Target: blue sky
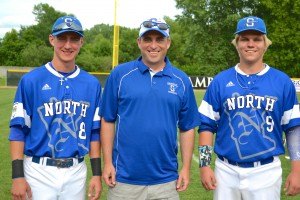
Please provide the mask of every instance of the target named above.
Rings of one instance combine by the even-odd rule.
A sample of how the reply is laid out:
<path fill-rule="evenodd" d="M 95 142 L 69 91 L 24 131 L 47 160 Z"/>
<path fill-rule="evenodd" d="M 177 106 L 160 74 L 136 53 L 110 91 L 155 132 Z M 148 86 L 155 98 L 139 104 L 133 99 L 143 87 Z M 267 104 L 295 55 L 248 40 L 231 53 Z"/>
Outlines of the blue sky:
<path fill-rule="evenodd" d="M 2 38 L 5 34 L 13 28 L 19 30 L 20 25 L 27 26 L 35 24 L 35 17 L 32 13 L 34 5 L 41 3 L 46 3 L 53 7 L 56 10 L 74 14 L 82 23 L 84 28 L 90 28 L 97 24 L 104 23 L 113 25 L 114 21 L 114 0 L 1 0 L 0 5 L 0 38 Z M 176 15 L 181 14 L 180 10 L 176 9 L 176 4 L 175 0 L 117 0 L 118 4 L 117 9 L 118 12 L 117 17 L 117 21 L 119 25 L 132 28 L 137 28 L 143 19 L 151 17 L 159 17 L 168 16 L 172 18 Z"/>

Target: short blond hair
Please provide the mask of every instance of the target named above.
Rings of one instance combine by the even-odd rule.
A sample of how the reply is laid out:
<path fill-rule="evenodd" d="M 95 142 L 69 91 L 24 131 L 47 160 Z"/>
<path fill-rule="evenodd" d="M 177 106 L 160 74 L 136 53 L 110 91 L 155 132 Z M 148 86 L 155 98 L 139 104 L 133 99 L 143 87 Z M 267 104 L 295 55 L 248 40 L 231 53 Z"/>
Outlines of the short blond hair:
<path fill-rule="evenodd" d="M 263 35 L 265 43 L 267 48 L 272 44 L 272 41 L 269 39 L 268 38 L 265 34 Z M 237 47 L 237 42 L 240 36 L 241 35 L 236 34 L 234 39 L 233 39 L 231 43 L 236 47 Z"/>

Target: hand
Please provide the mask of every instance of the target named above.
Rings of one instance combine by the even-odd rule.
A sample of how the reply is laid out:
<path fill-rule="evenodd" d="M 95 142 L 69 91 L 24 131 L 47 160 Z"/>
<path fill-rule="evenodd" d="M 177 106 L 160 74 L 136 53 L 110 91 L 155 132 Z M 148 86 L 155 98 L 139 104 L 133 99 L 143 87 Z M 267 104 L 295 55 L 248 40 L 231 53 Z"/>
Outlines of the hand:
<path fill-rule="evenodd" d="M 189 176 L 189 172 L 188 168 L 186 171 L 186 169 L 182 169 L 179 174 L 179 175 L 176 186 L 176 190 L 179 192 L 184 191 L 186 190 L 188 186 L 190 181 Z"/>
<path fill-rule="evenodd" d="M 200 177 L 203 187 L 207 190 L 215 190 L 217 185 L 215 176 L 213 170 L 208 166 L 204 167 L 201 167 L 200 170 Z"/>
<path fill-rule="evenodd" d="M 26 178 L 14 178 L 16 179 L 12 179 L 12 186 L 11 190 L 12 198 L 14 200 L 23 200 L 32 199 L 32 194 L 31 189 L 29 185 L 25 179 Z"/>
<path fill-rule="evenodd" d="M 110 187 L 114 187 L 116 184 L 115 178 L 115 174 L 116 174 L 114 166 L 111 164 L 105 164 L 103 169 L 103 173 L 102 175 L 103 179 L 108 186 Z"/>
<path fill-rule="evenodd" d="M 286 194 L 286 195 L 290 196 L 294 196 L 300 193 L 300 176 L 299 172 L 293 172 L 293 171 L 288 175 L 285 185 L 284 190 Z"/>
<path fill-rule="evenodd" d="M 88 193 L 89 200 L 95 200 L 99 199 L 101 195 L 102 187 L 101 176 L 92 176 L 91 180 L 90 181 Z"/>

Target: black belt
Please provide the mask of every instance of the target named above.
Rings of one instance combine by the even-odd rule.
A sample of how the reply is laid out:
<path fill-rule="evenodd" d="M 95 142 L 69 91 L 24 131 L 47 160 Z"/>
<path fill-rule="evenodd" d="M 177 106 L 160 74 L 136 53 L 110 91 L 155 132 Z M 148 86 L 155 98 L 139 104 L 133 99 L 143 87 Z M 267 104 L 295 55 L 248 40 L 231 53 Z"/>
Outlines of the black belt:
<path fill-rule="evenodd" d="M 44 164 L 47 166 L 54 166 L 60 168 L 68 168 L 75 165 L 74 161 L 72 160 L 77 159 L 77 158 L 64 158 L 58 159 L 46 157 L 39 157 L 33 156 L 32 158 L 32 162 L 39 164 L 43 164 L 40 162 L 45 162 Z M 78 160 L 78 164 L 82 162 L 84 159 L 84 157 L 80 158 L 78 158 Z M 46 159 L 46 162 L 42 160 Z"/>
<path fill-rule="evenodd" d="M 218 155 L 218 158 L 223 161 L 229 164 L 237 166 L 244 168 L 250 168 L 262 165 L 265 165 L 273 162 L 274 161 L 274 157 L 270 157 L 259 161 L 253 162 L 237 162 L 229 160 L 223 157 Z"/>

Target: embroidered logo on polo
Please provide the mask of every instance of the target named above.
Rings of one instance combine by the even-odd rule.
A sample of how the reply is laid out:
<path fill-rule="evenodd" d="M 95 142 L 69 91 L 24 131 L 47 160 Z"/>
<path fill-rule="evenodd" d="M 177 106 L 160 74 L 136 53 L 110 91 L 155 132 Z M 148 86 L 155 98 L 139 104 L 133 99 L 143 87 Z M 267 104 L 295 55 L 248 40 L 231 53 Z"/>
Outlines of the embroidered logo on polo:
<path fill-rule="evenodd" d="M 168 93 L 174 94 L 177 95 L 176 88 L 177 90 L 178 86 L 176 83 L 167 82 L 168 87 L 169 85 L 169 89 Z"/>

